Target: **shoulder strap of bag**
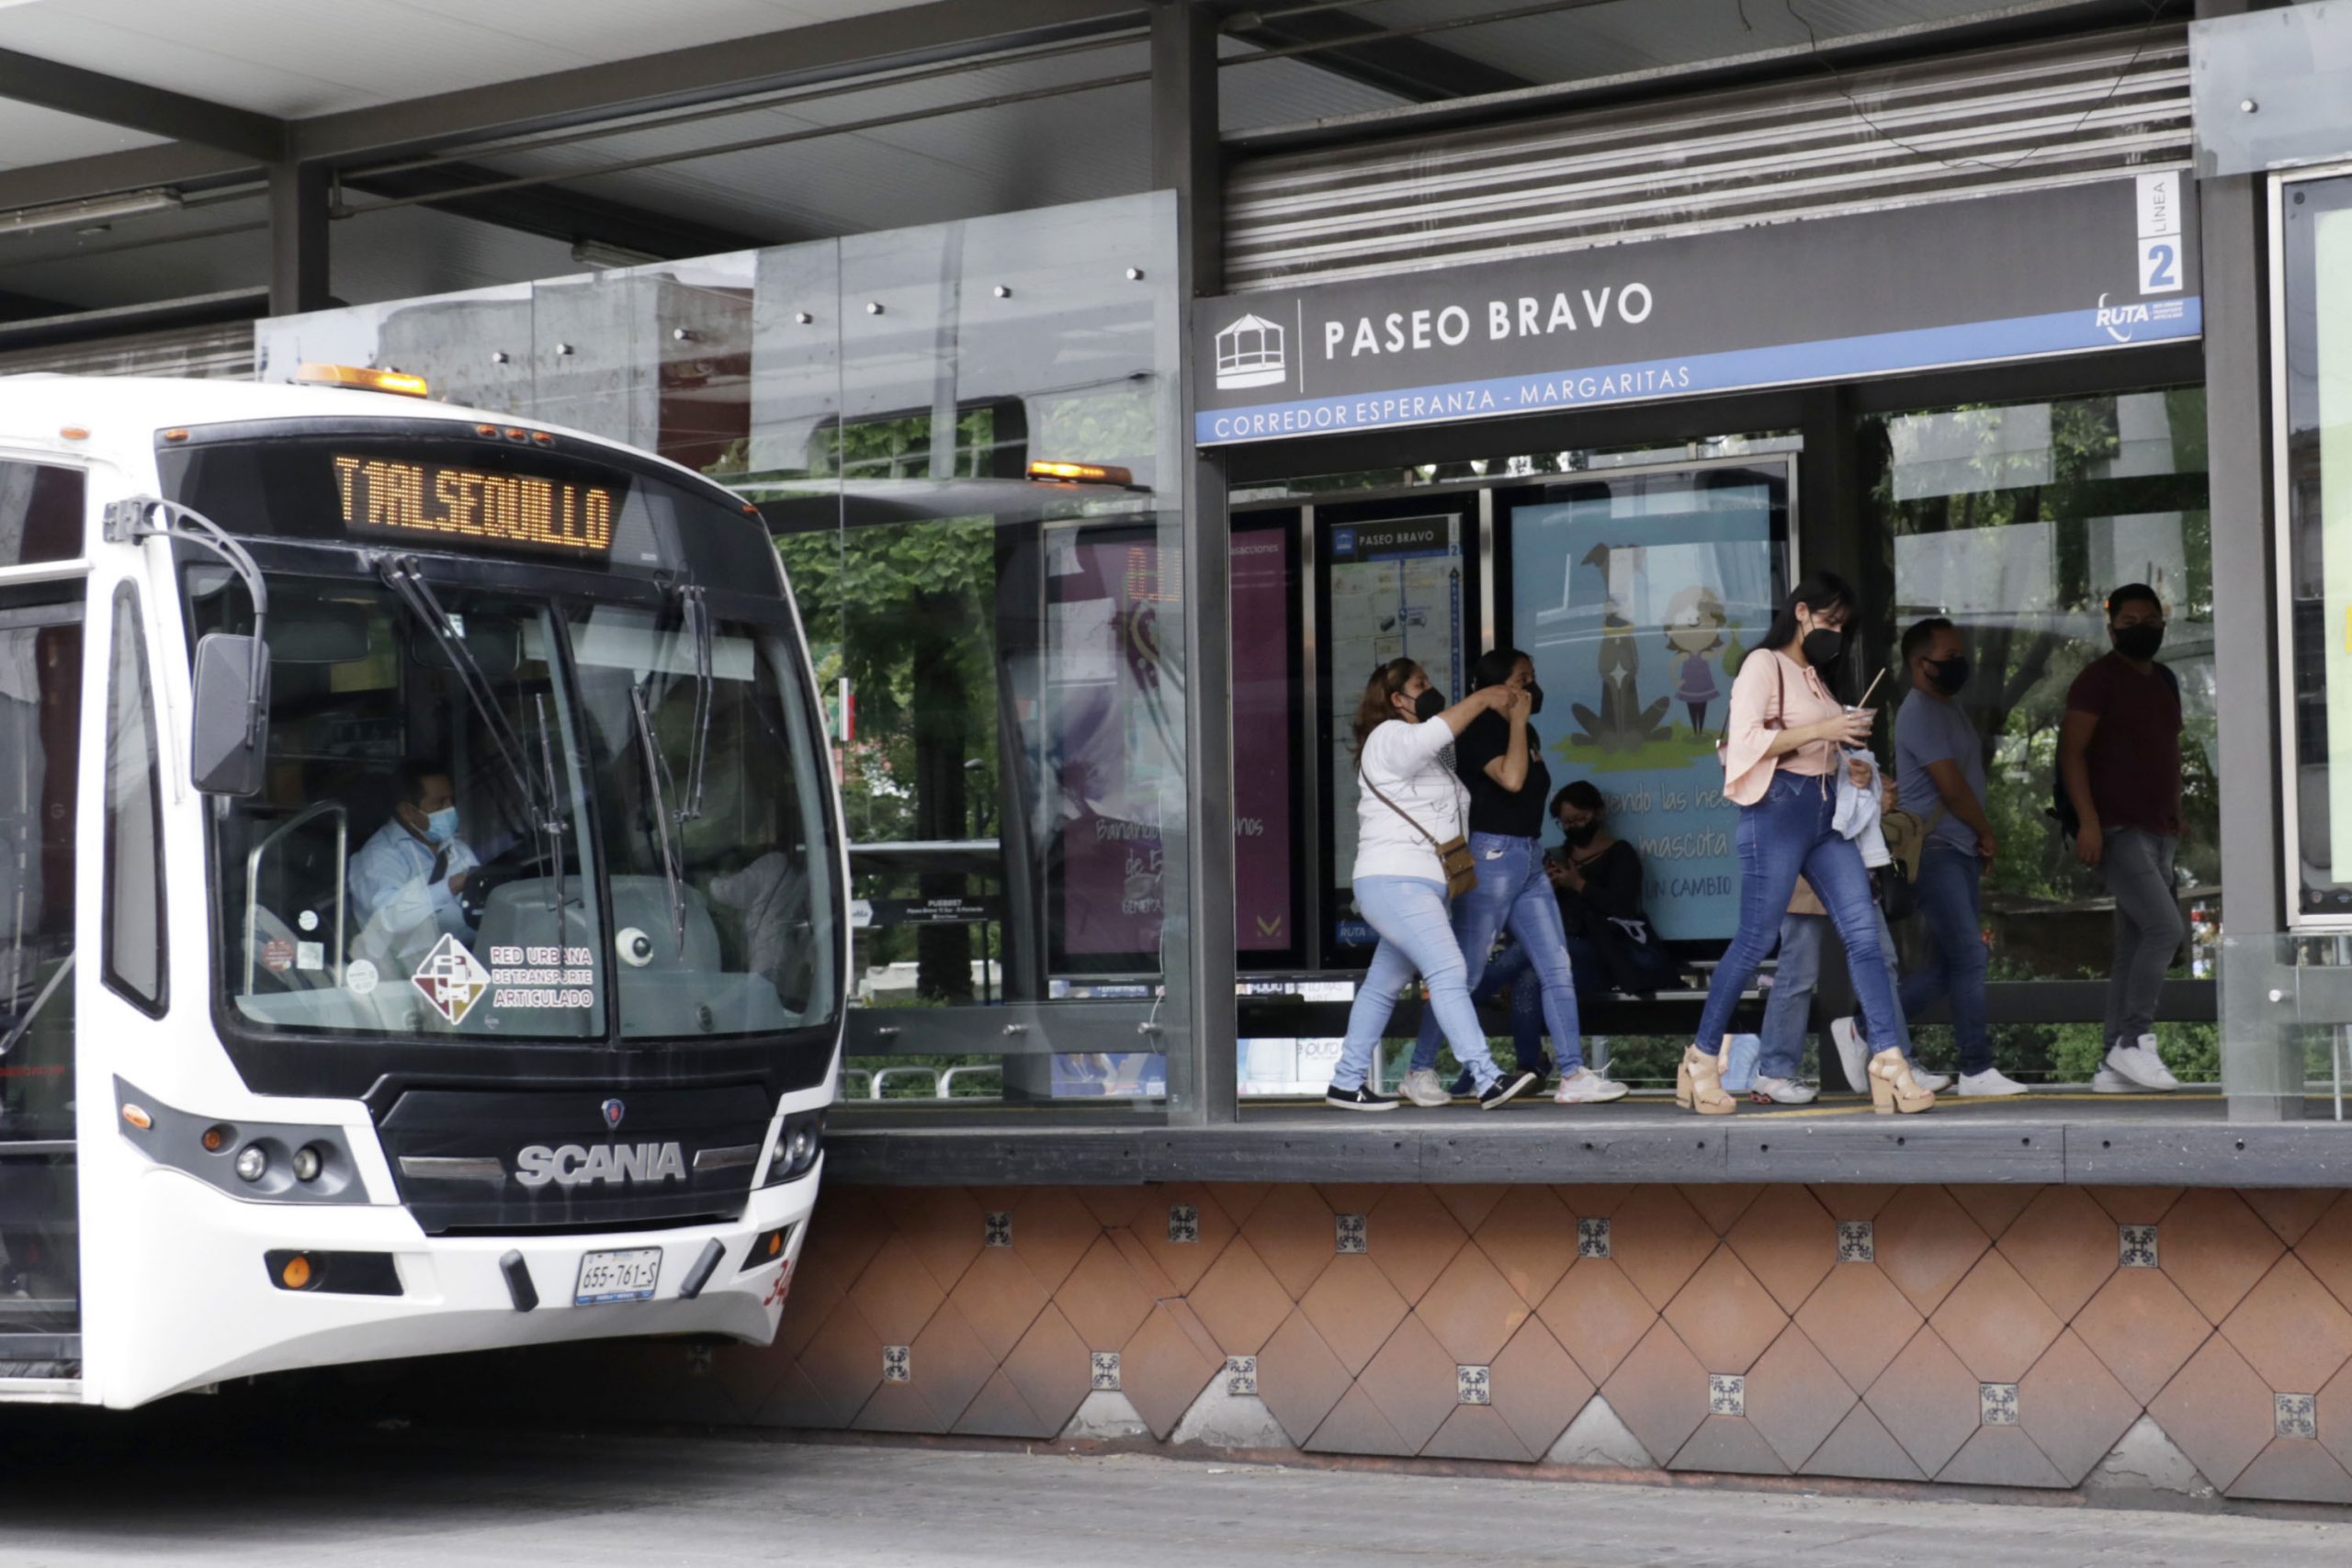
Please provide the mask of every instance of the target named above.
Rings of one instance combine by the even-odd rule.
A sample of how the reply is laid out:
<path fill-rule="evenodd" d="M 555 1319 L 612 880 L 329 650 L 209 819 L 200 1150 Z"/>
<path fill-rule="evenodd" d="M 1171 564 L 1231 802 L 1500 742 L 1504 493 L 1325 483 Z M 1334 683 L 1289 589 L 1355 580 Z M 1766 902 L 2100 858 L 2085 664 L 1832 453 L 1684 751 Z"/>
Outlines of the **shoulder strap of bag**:
<path fill-rule="evenodd" d="M 1363 752 L 1360 749 L 1356 758 L 1356 769 L 1360 782 L 1394 812 L 1403 819 L 1434 849 L 1441 849 L 1440 841 L 1423 826 L 1399 807 L 1372 782 L 1363 765 Z"/>

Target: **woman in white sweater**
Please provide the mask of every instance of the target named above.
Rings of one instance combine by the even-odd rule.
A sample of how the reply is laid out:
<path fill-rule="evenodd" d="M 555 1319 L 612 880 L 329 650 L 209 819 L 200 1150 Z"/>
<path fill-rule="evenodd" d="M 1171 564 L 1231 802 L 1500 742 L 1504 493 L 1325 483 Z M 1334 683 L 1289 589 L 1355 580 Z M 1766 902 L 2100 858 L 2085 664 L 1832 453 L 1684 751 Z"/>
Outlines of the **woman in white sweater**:
<path fill-rule="evenodd" d="M 1330 1105 L 1360 1111 L 1393 1111 L 1398 1100 L 1381 1094 L 1368 1080 L 1375 1049 L 1402 987 L 1417 971 L 1427 984 L 1430 1006 L 1458 1062 L 1470 1071 L 1480 1105 L 1492 1109 L 1527 1089 L 1536 1077 L 1529 1071 L 1504 1077 L 1493 1061 L 1466 987 L 1467 967 L 1453 931 L 1441 844 L 1464 836 L 1468 797 L 1452 764 L 1452 741 L 1473 719 L 1487 712 L 1523 715 L 1530 699 L 1524 691 L 1508 684 L 1490 685 L 1449 708 L 1417 662 L 1400 658 L 1379 668 L 1367 684 L 1354 721 L 1359 782 L 1359 835 L 1352 885 L 1358 909 L 1381 939 L 1351 1012 L 1349 1028 L 1326 1100 Z"/>

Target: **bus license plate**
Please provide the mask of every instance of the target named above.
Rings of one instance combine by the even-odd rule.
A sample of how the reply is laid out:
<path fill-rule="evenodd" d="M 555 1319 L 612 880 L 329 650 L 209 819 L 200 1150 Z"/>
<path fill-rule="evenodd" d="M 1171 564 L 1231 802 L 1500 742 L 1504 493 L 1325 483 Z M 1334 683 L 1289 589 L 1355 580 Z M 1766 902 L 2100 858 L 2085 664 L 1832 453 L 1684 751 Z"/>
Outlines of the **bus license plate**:
<path fill-rule="evenodd" d="M 603 1304 L 650 1300 L 655 1295 L 662 1253 L 659 1247 L 587 1253 L 582 1258 L 575 1292 L 575 1305 Z"/>

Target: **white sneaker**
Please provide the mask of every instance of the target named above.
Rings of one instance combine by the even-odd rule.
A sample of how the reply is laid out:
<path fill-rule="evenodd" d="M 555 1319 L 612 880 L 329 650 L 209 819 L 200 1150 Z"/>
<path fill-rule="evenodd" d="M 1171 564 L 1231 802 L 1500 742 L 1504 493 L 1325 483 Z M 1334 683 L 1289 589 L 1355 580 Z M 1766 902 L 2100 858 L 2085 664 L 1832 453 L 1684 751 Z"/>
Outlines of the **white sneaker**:
<path fill-rule="evenodd" d="M 1958 1081 L 1958 1094 L 1963 1097 L 2002 1097 L 2024 1095 L 2029 1092 L 2028 1087 L 2010 1079 L 1995 1068 L 1989 1068 L 1980 1073 L 1962 1075 Z"/>
<path fill-rule="evenodd" d="M 1857 1020 L 1851 1017 L 1834 1019 L 1829 1025 L 1830 1036 L 1845 1071 L 1848 1085 L 1864 1094 L 1870 1093 L 1867 1068 L 1870 1048 L 1860 1032 Z"/>
<path fill-rule="evenodd" d="M 2124 1094 L 2148 1092 L 2139 1085 L 2112 1069 L 2102 1066 L 2096 1071 L 2090 1086 L 2093 1092 L 2103 1094 Z"/>
<path fill-rule="evenodd" d="M 1623 1099 L 1628 1092 L 1628 1086 L 1607 1078 L 1586 1066 L 1579 1066 L 1575 1072 L 1563 1075 L 1553 1097 L 1558 1104 L 1601 1103 Z"/>
<path fill-rule="evenodd" d="M 1751 1091 L 1753 1095 L 1779 1104 L 1799 1105 L 1811 1103 L 1817 1098 L 1818 1090 L 1815 1087 L 1792 1078 L 1781 1078 L 1760 1075 L 1755 1078 Z"/>
<path fill-rule="evenodd" d="M 2154 1034 L 2143 1034 L 2135 1045 L 2126 1046 L 2119 1042 L 2109 1051 L 2104 1066 L 2145 1091 L 2167 1092 L 2179 1088 L 2178 1080 L 2162 1063 Z"/>
<path fill-rule="evenodd" d="M 1913 1077 L 1919 1089 L 1929 1093 L 1940 1093 L 1950 1087 L 1952 1081 L 1951 1076 L 1927 1071 L 1913 1065 Z"/>
<path fill-rule="evenodd" d="M 1408 1071 L 1398 1089 L 1401 1097 L 1417 1106 L 1427 1108 L 1443 1107 L 1451 1103 L 1451 1097 L 1439 1082 L 1433 1067 Z"/>

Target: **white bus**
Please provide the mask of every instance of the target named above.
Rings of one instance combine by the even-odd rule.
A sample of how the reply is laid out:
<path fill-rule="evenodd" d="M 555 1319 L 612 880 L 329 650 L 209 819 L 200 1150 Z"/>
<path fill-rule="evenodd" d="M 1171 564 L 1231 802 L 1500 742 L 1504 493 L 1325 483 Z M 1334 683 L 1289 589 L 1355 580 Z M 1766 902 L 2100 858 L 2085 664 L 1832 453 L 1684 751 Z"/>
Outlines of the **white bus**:
<path fill-rule="evenodd" d="M 0 1399 L 128 1406 L 237 1376 L 305 1366 L 609 1336 L 700 1333 L 765 1343 L 775 1333 L 820 1173 L 822 1121 L 835 1081 L 846 973 L 844 836 L 804 635 L 758 513 L 691 471 L 589 435 L 390 394 L 410 378 L 305 367 L 330 387 L 33 377 L 0 378 Z"/>

